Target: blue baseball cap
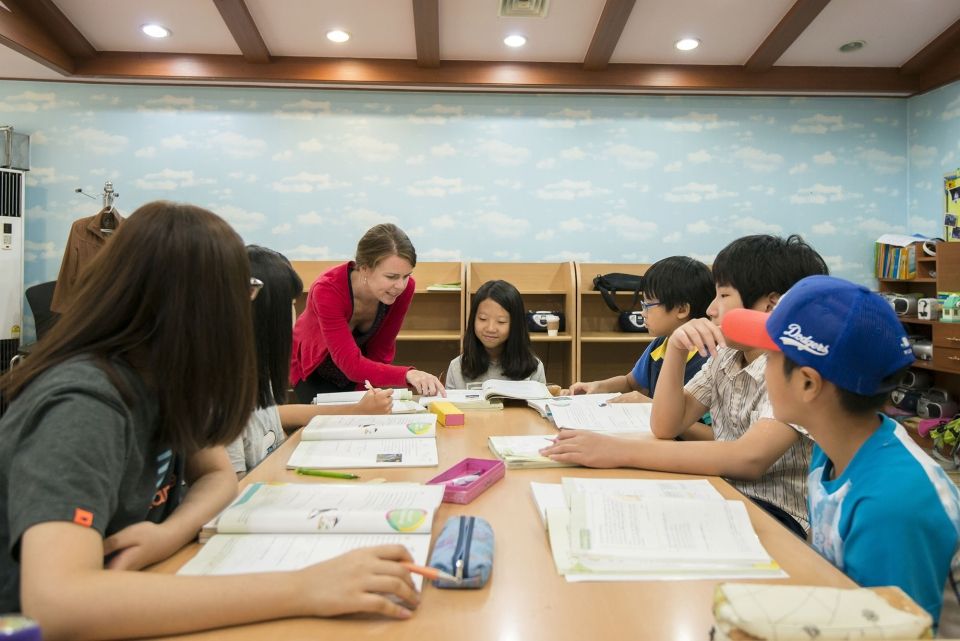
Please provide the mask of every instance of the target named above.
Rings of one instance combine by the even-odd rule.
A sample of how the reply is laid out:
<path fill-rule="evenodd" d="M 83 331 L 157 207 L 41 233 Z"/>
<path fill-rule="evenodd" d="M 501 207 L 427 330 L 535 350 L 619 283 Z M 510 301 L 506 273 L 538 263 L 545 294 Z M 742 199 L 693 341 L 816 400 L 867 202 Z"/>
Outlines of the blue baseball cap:
<path fill-rule="evenodd" d="M 835 277 L 817 275 L 801 279 L 783 295 L 771 314 L 741 308 L 725 313 L 721 325 L 723 333 L 729 340 L 745 346 L 780 352 L 797 364 L 815 369 L 823 378 L 844 389 L 860 395 L 868 396 L 892 390 L 896 385 L 884 379 L 914 362 L 912 349 L 899 319 L 887 301 L 864 287 Z"/>

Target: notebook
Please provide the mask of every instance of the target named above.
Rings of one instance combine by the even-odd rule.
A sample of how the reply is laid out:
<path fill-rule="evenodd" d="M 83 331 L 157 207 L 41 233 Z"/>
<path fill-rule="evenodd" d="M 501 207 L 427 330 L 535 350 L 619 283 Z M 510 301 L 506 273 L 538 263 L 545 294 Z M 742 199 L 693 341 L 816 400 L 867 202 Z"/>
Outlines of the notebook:
<path fill-rule="evenodd" d="M 574 464 L 558 462 L 539 454 L 539 450 L 554 443 L 553 437 L 534 435 L 524 435 L 520 436 L 488 436 L 488 447 L 492 453 L 502 460 L 507 468 L 513 469 L 555 467 L 570 467 Z"/>
<path fill-rule="evenodd" d="M 535 410 L 544 418 L 551 418 L 552 412 L 550 408 L 554 406 L 603 406 L 611 399 L 621 395 L 618 393 L 600 393 L 596 394 L 587 394 L 567 396 L 559 396 L 543 399 L 531 399 L 527 401 L 527 405 Z"/>
<path fill-rule="evenodd" d="M 179 574 L 227 574 L 298 569 L 333 557 L 353 549 L 395 542 L 407 547 L 416 563 L 425 565 L 434 515 L 442 499 L 444 486 L 395 483 L 375 485 L 255 483 L 249 486 L 219 517 L 213 526 L 216 532 L 204 545 L 199 553 L 180 569 Z"/>
<path fill-rule="evenodd" d="M 358 404 L 367 391 L 349 391 L 318 394 L 313 398 L 313 405 L 351 405 Z M 425 412 L 424 406 L 412 401 L 412 393 L 409 389 L 397 388 L 394 392 L 391 413 L 395 414 Z"/>
<path fill-rule="evenodd" d="M 298 467 L 328 469 L 347 468 L 412 467 L 430 467 L 439 464 L 436 437 L 436 414 L 425 413 L 412 415 L 326 415 L 314 417 L 301 432 L 301 440 L 286 464 L 289 469 Z"/>
<path fill-rule="evenodd" d="M 652 403 L 617 403 L 605 404 L 590 403 L 555 405 L 551 403 L 550 407 L 553 421 L 558 429 L 575 429 L 614 433 L 651 433 L 651 419 Z"/>
<path fill-rule="evenodd" d="M 428 407 L 431 402 L 438 401 L 447 401 L 452 403 L 460 410 L 503 410 L 503 403 L 497 400 L 489 401 L 482 397 L 480 390 L 471 390 L 449 389 L 444 391 L 446 392 L 446 397 L 436 396 L 421 396 L 418 403 L 424 408 Z"/>
<path fill-rule="evenodd" d="M 491 379 L 484 382 L 479 390 L 481 397 L 487 400 L 496 399 L 516 399 L 520 400 L 547 399 L 554 398 L 546 386 L 538 381 L 525 380 L 519 381 L 496 379 Z"/>

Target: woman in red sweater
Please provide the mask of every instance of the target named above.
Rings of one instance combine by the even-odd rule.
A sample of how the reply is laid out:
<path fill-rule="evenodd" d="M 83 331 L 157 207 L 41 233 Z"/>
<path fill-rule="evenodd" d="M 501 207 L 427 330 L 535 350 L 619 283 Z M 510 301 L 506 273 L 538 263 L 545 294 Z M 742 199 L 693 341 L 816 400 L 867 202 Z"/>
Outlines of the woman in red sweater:
<path fill-rule="evenodd" d="M 393 365 L 397 336 L 413 296 L 415 285 L 411 273 L 416 263 L 416 252 L 407 235 L 394 224 L 379 224 L 367 231 L 358 243 L 355 260 L 335 267 L 322 274 L 310 287 L 305 310 L 297 320 L 294 329 L 290 380 L 301 403 L 310 403 L 318 393 L 363 389 L 366 381 L 378 387 L 402 387 L 408 385 L 423 395 L 443 394 L 443 385 L 436 376 L 409 366 Z"/>

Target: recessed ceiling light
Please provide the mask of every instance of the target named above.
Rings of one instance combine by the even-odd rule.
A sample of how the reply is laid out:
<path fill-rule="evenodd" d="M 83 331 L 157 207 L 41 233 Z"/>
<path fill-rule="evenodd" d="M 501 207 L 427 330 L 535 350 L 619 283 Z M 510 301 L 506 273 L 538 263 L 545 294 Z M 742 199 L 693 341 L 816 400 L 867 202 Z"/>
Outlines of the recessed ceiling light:
<path fill-rule="evenodd" d="M 675 48 L 682 51 L 689 51 L 698 48 L 700 44 L 700 40 L 693 38 L 684 38 L 675 42 Z"/>
<path fill-rule="evenodd" d="M 332 30 L 327 32 L 326 37 L 331 41 L 337 43 L 342 43 L 347 42 L 350 38 L 350 34 L 345 31 L 337 29 L 338 30 Z"/>
<path fill-rule="evenodd" d="M 865 47 L 866 46 L 866 42 L 862 40 L 855 40 L 844 44 L 839 47 L 839 51 L 846 53 L 857 51 Z"/>
<path fill-rule="evenodd" d="M 507 36 L 504 40 L 504 44 L 510 47 L 515 47 L 513 48 L 524 46 L 528 40 L 523 35 L 516 35 Z"/>
<path fill-rule="evenodd" d="M 141 31 L 148 36 L 155 38 L 165 38 L 171 35 L 171 31 L 159 24 L 149 23 L 151 24 L 145 24 L 141 26 Z"/>

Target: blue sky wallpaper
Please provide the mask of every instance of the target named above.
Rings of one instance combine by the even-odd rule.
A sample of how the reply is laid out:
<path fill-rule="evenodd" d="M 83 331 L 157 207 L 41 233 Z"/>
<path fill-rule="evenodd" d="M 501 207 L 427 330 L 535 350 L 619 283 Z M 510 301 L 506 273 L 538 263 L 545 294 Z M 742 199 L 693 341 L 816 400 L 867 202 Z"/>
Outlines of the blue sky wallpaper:
<path fill-rule="evenodd" d="M 227 219 L 247 241 L 271 247 L 294 259 L 336 259 L 350 256 L 361 233 L 376 222 L 393 221 L 408 231 L 422 260 L 649 262 L 678 253 L 709 260 L 731 239 L 750 233 L 802 234 L 825 256 L 835 274 L 871 285 L 873 240 L 885 231 L 940 233 L 942 171 L 960 164 L 960 88 L 952 86 L 913 99 L 616 95 L 558 95 L 115 85 L 4 81 L 0 83 L 0 122 L 31 135 L 32 169 L 28 175 L 26 285 L 56 278 L 71 221 L 98 212 L 99 204 L 73 192 L 77 186 L 98 195 L 105 180 L 113 181 L 124 214 L 153 199 L 172 199 L 206 206 Z"/>

